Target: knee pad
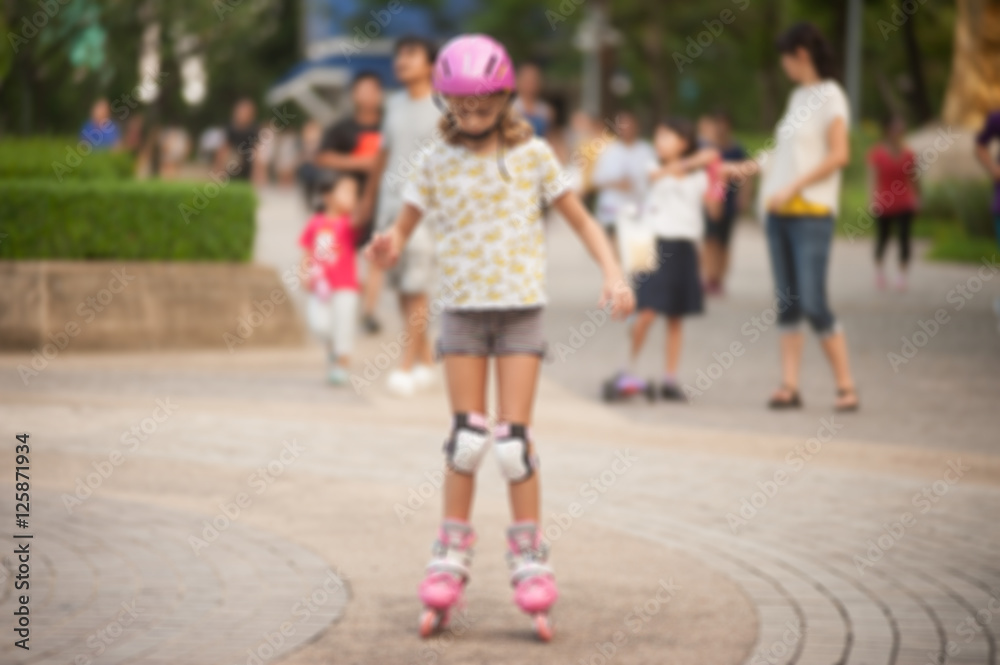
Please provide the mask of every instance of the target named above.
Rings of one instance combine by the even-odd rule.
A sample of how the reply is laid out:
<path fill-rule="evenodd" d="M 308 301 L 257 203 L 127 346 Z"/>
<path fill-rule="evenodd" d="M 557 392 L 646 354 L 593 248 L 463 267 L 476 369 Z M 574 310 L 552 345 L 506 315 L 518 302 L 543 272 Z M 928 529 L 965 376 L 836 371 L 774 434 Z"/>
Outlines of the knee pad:
<path fill-rule="evenodd" d="M 510 482 L 520 482 L 529 479 L 537 465 L 537 459 L 529 455 L 529 440 L 527 427 L 520 424 L 503 423 L 496 426 L 494 433 L 494 449 L 502 475 Z"/>
<path fill-rule="evenodd" d="M 448 465 L 453 471 L 469 475 L 474 474 L 480 464 L 488 446 L 489 436 L 485 415 L 474 413 L 457 413 L 455 416 L 453 430 L 444 447 Z"/>

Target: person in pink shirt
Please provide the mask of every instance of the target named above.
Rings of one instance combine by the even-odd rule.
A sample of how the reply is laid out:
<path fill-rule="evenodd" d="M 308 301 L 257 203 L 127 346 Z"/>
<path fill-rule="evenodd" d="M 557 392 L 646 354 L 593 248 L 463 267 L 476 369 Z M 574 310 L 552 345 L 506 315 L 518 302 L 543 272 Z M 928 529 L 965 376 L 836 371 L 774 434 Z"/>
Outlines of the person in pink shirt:
<path fill-rule="evenodd" d="M 356 268 L 355 243 L 357 231 L 351 224 L 351 214 L 358 199 L 358 180 L 349 174 L 339 174 L 320 187 L 325 206 L 308 221 L 298 241 L 306 253 L 303 262 L 303 271 L 308 273 L 310 294 L 307 310 L 307 317 L 311 331 L 324 341 L 328 354 L 328 383 L 341 386 L 349 381 L 349 357 L 354 344 L 359 285 Z"/>
<path fill-rule="evenodd" d="M 906 277 L 911 251 L 911 227 L 919 202 L 918 167 L 914 153 L 904 145 L 905 124 L 900 116 L 888 116 L 883 123 L 883 140 L 870 149 L 867 158 L 870 170 L 869 180 L 871 193 L 870 207 L 877 219 L 877 236 L 875 252 L 876 272 L 876 285 L 880 290 L 886 288 L 886 279 L 883 267 L 883 261 L 892 226 L 897 226 L 899 238 L 899 273 L 896 283 L 897 289 L 901 291 L 906 289 Z"/>

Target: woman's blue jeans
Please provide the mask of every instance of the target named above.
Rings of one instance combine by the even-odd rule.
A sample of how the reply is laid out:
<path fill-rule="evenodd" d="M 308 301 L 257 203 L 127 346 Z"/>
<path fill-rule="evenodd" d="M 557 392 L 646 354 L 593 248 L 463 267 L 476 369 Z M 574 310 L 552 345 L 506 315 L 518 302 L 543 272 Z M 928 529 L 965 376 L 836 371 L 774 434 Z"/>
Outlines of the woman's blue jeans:
<path fill-rule="evenodd" d="M 836 320 L 828 305 L 827 298 L 827 270 L 834 225 L 833 216 L 796 216 L 771 214 L 767 216 L 766 231 L 778 305 L 778 319 L 780 327 L 787 332 L 797 329 L 802 317 L 806 318 L 815 332 L 822 338 L 836 332 Z"/>

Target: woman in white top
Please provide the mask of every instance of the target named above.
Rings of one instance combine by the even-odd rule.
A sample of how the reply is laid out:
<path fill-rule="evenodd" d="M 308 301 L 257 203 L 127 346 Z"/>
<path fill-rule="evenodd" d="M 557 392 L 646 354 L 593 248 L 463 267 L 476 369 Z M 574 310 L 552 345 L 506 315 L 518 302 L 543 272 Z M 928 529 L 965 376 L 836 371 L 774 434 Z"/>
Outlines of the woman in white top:
<path fill-rule="evenodd" d="M 857 410 L 859 403 L 849 365 L 846 338 L 827 303 L 827 273 L 829 253 L 840 197 L 841 171 L 849 162 L 848 122 L 849 108 L 845 93 L 833 77 L 833 57 L 829 45 L 815 25 L 801 22 L 785 32 L 777 41 L 785 74 L 797 85 L 776 128 L 773 152 L 759 160 L 765 171 L 760 189 L 760 212 L 766 216 L 766 229 L 778 303 L 783 384 L 771 397 L 769 406 L 776 409 L 801 407 L 798 386 L 803 340 L 799 326 L 805 318 L 817 334 L 833 371 L 838 391 L 835 407 L 838 411 Z"/>

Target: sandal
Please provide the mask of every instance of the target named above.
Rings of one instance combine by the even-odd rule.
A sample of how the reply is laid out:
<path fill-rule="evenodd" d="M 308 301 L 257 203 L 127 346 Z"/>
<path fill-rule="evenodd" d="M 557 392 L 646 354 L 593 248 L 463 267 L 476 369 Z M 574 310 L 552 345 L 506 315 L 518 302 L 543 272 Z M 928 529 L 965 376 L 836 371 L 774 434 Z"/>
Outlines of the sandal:
<path fill-rule="evenodd" d="M 848 389 L 837 389 L 837 398 L 844 398 L 853 395 L 855 399 L 853 403 L 844 405 L 838 404 L 835 405 L 835 412 L 844 413 L 857 411 L 860 407 L 860 403 L 856 389 L 852 388 Z"/>
<path fill-rule="evenodd" d="M 769 401 L 767 406 L 771 409 L 777 410 L 802 408 L 802 402 L 798 390 L 786 385 L 782 385 L 780 389 L 788 393 L 790 397 L 783 399 L 773 396 Z"/>

